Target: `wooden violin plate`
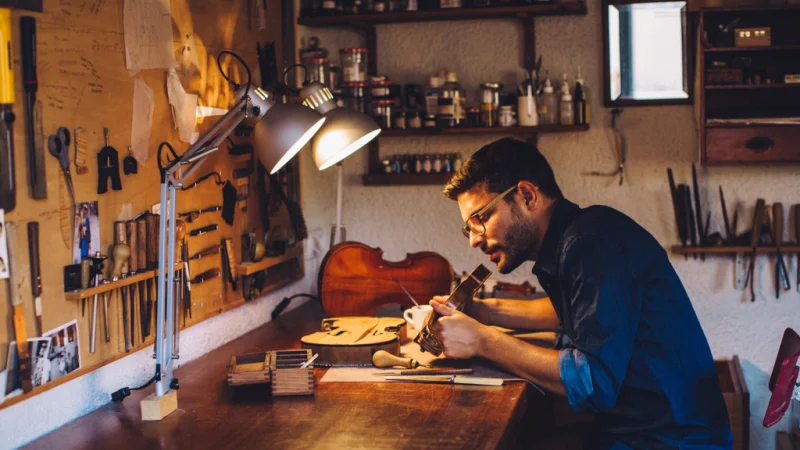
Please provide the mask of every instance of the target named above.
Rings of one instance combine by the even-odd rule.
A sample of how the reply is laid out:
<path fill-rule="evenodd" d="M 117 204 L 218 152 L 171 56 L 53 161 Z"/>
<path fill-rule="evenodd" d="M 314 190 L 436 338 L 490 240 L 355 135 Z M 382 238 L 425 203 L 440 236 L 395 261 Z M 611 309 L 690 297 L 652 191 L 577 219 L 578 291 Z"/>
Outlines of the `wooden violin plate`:
<path fill-rule="evenodd" d="M 406 323 L 404 319 L 391 317 L 340 317 L 324 319 L 321 324 L 321 331 L 302 337 L 301 342 L 303 347 L 319 354 L 316 364 L 320 366 L 372 366 L 372 353 L 383 350 L 395 355 L 399 355 L 401 342 L 406 340 Z"/>

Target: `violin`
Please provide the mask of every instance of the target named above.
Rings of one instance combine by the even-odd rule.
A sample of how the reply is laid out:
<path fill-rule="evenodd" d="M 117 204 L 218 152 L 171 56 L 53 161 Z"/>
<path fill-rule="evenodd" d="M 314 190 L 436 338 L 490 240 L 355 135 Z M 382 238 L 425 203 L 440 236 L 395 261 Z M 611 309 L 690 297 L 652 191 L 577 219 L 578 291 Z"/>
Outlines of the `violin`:
<path fill-rule="evenodd" d="M 402 284 L 416 301 L 426 304 L 433 296 L 449 293 L 454 277 L 452 267 L 446 259 L 437 253 L 427 251 L 409 254 L 402 261 L 392 262 L 383 259 L 383 250 L 379 248 L 372 248 L 362 243 L 354 242 L 343 242 L 333 247 L 323 259 L 319 273 L 318 286 L 323 308 L 330 317 L 355 316 L 374 316 L 381 305 L 397 304 L 404 308 L 413 307 L 414 303 L 403 291 L 398 282 Z"/>

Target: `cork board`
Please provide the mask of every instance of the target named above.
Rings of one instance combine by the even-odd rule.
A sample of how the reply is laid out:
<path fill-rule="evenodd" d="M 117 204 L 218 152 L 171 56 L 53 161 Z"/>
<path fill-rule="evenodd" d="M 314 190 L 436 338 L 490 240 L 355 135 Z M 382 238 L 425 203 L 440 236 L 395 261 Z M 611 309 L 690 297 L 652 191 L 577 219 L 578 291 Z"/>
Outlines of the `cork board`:
<path fill-rule="evenodd" d="M 44 13 L 12 11 L 16 99 L 15 141 L 17 188 L 17 207 L 6 215 L 6 220 L 18 223 L 20 244 L 19 272 L 30 277 L 26 225 L 30 221 L 39 221 L 44 332 L 77 319 L 82 369 L 32 391 L 33 395 L 125 355 L 119 293 L 114 294 L 109 301 L 110 342 L 105 342 L 100 321 L 95 354 L 89 352 L 89 332 L 91 325 L 91 298 L 83 315 L 80 301 L 66 301 L 63 286 L 63 267 L 72 263 L 72 245 L 67 245 L 61 231 L 61 212 L 68 209 L 67 220 L 72 221 L 69 195 L 57 160 L 45 151 L 48 199 L 34 200 L 29 196 L 27 182 L 25 121 L 20 52 L 19 19 L 23 14 L 37 18 L 39 99 L 42 103 L 44 139 L 62 126 L 74 131 L 78 126 L 85 130 L 88 173 L 76 174 L 74 163 L 75 147 L 71 144 L 71 169 L 77 203 L 98 201 L 100 242 L 104 254 L 108 254 L 113 243 L 113 222 L 119 219 L 126 204 L 134 215 L 149 209 L 161 199 L 156 153 L 159 142 L 168 141 L 180 155 L 188 146 L 174 129 L 166 91 L 166 69 L 152 69 L 130 74 L 125 65 L 123 0 L 44 0 Z M 197 62 L 195 73 L 183 81 L 186 92 L 198 95 L 198 105 L 227 109 L 234 101 L 234 91 L 217 70 L 216 57 L 221 50 L 235 51 L 250 66 L 253 84 L 260 84 L 256 43 L 276 42 L 277 62 L 281 62 L 280 2 L 268 2 L 265 29 L 259 29 L 248 9 L 253 7 L 252 0 L 211 1 L 201 0 L 171 0 L 172 43 L 176 59 L 183 57 L 184 42 L 192 35 Z M 122 190 L 97 194 L 98 175 L 97 152 L 104 146 L 103 127 L 110 128 L 110 145 L 118 150 L 121 164 L 130 146 L 133 111 L 134 81 L 141 78 L 154 93 L 154 109 L 146 163 L 139 165 L 137 174 L 125 175 L 120 171 Z M 230 237 L 233 241 L 237 263 L 242 261 L 241 234 L 261 230 L 254 174 L 249 177 L 250 196 L 236 207 L 234 226 L 228 226 L 217 212 L 204 214 L 187 226 L 189 230 L 214 223 L 219 225 L 218 231 L 188 239 L 190 255 Z M 180 320 L 182 329 L 244 303 L 241 284 L 236 292 L 222 276 L 192 289 L 192 319 Z M 209 180 L 188 191 L 178 192 L 177 212 L 222 205 L 221 188 Z M 0 369 L 5 367 L 9 341 L 15 340 L 6 282 L 0 281 Z M 210 157 L 198 174 L 216 171 L 236 185 L 232 170 L 251 156 L 230 156 L 224 146 Z M 301 256 L 269 269 L 265 292 L 303 277 Z M 28 337 L 37 336 L 29 281 L 22 288 Z M 290 228 L 286 207 L 281 205 L 271 220 L 271 229 L 278 229 L 277 239 Z M 212 267 L 221 267 L 221 256 L 212 256 L 191 263 L 192 276 Z M 222 68 L 235 80 L 244 82 L 247 77 L 232 58 L 225 58 Z M 294 160 L 288 185 L 298 188 L 297 167 Z M 197 131 L 201 133 L 215 122 L 215 117 L 200 120 Z M 151 346 L 155 326 L 148 340 L 136 344 L 132 351 Z M 247 143 L 247 137 L 233 137 L 236 143 Z M 0 408 L 20 401 L 8 398 Z"/>

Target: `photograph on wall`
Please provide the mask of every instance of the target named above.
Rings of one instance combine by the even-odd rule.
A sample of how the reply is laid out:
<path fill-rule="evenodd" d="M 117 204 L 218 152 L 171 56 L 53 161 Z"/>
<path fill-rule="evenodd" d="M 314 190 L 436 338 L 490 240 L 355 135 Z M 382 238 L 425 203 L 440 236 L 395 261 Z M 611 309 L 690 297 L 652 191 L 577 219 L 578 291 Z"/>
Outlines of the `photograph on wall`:
<path fill-rule="evenodd" d="M 81 364 L 78 335 L 77 320 L 73 321 L 44 334 L 43 337 L 52 339 L 50 346 L 50 351 L 48 356 L 50 369 L 50 381 L 56 380 L 60 377 L 80 368 Z"/>
<path fill-rule="evenodd" d="M 50 381 L 51 373 L 49 357 L 51 338 L 33 338 L 28 340 L 28 350 L 30 357 L 30 377 L 33 387 L 40 386 Z M 7 363 L 7 374 L 5 390 L 6 397 L 16 393 L 15 391 L 22 388 L 19 371 L 19 359 L 15 340 L 9 343 L 9 349 Z"/>
<path fill-rule="evenodd" d="M 98 212 L 98 201 L 93 202 L 77 203 L 75 209 L 75 230 L 73 244 L 73 263 L 78 264 L 85 258 L 101 250 L 100 245 L 99 223 Z"/>
<path fill-rule="evenodd" d="M 0 279 L 5 279 L 9 278 L 8 261 L 7 251 L 6 230 L 4 219 L 4 210 L 0 208 Z"/>

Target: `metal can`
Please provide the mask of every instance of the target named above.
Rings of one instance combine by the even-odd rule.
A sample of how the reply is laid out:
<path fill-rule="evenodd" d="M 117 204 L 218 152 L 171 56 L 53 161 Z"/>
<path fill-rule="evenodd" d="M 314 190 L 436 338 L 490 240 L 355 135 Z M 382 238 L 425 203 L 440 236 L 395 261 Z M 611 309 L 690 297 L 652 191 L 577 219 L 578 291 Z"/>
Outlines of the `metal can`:
<path fill-rule="evenodd" d="M 371 115 L 382 128 L 389 129 L 393 128 L 392 125 L 392 114 L 394 107 L 394 100 L 374 100 L 371 104 Z"/>
<path fill-rule="evenodd" d="M 345 48 L 340 50 L 340 63 L 342 70 L 342 82 L 346 83 L 359 82 L 363 82 L 367 81 L 367 68 L 368 50 L 365 48 Z"/>

